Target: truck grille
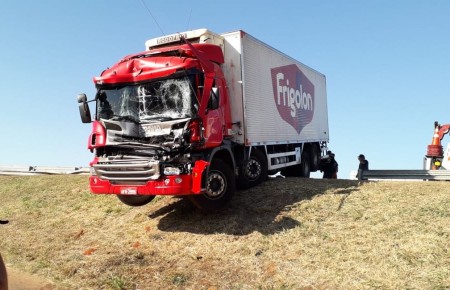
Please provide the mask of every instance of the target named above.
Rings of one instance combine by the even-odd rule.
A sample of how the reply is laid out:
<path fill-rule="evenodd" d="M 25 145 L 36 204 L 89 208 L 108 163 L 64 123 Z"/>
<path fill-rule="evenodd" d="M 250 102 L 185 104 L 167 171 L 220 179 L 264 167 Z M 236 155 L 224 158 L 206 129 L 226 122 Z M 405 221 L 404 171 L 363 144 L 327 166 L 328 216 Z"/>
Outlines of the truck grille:
<path fill-rule="evenodd" d="M 117 184 L 144 183 L 150 180 L 154 180 L 160 178 L 159 161 L 154 161 L 138 159 L 139 160 L 131 159 L 122 159 L 120 160 L 109 160 L 106 162 L 100 162 L 93 165 L 95 171 L 97 176 L 101 179 L 109 180 L 113 183 Z"/>

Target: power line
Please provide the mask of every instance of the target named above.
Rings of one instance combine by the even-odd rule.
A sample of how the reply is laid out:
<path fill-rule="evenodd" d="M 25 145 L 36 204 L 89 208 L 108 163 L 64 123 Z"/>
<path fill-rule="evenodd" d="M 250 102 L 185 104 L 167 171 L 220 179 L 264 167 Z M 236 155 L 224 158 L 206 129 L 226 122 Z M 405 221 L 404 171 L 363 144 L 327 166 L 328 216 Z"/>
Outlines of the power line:
<path fill-rule="evenodd" d="M 157 26 L 164 36 L 166 35 L 161 27 L 154 16 L 151 12 L 150 10 L 144 1 L 145 0 L 141 0 L 142 3 L 154 21 Z"/>

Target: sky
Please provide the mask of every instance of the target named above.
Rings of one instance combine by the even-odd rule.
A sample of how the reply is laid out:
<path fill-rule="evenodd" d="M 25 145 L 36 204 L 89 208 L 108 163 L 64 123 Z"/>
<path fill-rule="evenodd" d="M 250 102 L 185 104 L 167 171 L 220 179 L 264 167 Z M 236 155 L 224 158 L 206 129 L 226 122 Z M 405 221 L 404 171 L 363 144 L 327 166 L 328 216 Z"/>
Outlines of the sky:
<path fill-rule="evenodd" d="M 96 93 L 92 79 L 124 56 L 145 50 L 144 43 L 147 39 L 192 29 L 205 28 L 220 33 L 241 29 L 279 50 L 326 75 L 330 138 L 329 148 L 335 153 L 339 166 L 338 178 L 349 178 L 350 171 L 358 168 L 357 154 L 363 153 L 369 161 L 371 169 L 421 169 L 427 145 L 431 142 L 435 122 L 450 123 L 449 105 L 450 97 L 450 1 L 442 0 L 427 1 L 407 0 L 359 0 L 226 1 L 94 0 L 63 1 L 59 0 L 1 0 L 0 5 L 0 99 L 1 103 L 0 126 L 0 165 L 67 166 L 87 166 L 94 156 L 87 150 L 87 139 L 91 130 L 90 124 L 81 124 L 76 97 L 80 93 L 86 93 L 92 99 Z M 450 138 L 444 140 L 444 149 Z"/>

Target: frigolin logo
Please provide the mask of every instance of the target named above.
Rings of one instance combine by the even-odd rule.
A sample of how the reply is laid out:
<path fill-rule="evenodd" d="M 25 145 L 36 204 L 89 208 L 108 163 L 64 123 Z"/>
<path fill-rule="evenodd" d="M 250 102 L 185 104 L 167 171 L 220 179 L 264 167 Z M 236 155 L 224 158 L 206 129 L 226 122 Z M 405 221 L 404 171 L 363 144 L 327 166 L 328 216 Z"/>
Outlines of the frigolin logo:
<path fill-rule="evenodd" d="M 294 127 L 299 134 L 305 126 L 311 122 L 314 114 L 315 100 L 314 87 L 313 83 L 309 80 L 295 64 L 274 68 L 271 69 L 272 80 L 275 103 L 281 118 Z"/>

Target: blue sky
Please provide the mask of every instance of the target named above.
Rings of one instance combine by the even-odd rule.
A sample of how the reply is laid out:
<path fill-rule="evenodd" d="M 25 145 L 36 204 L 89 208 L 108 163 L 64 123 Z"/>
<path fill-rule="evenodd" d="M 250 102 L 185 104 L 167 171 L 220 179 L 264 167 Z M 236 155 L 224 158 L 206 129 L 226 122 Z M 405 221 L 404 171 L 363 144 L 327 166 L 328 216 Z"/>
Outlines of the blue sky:
<path fill-rule="evenodd" d="M 271 1 L 145 1 L 165 34 L 205 27 L 219 33 L 241 29 L 326 75 L 327 83 L 330 136 L 330 149 L 334 151 L 340 166 L 339 178 L 348 178 L 350 171 L 357 168 L 357 154 L 364 153 L 369 161 L 372 169 L 419 169 L 433 132 L 433 122 L 450 123 L 448 108 L 450 91 L 450 1 L 383 0 Z M 93 157 L 86 147 L 91 126 L 81 123 L 75 96 L 82 91 L 92 98 L 95 93 L 92 79 L 125 55 L 144 50 L 144 40 L 163 35 L 140 0 L 116 1 L 99 0 L 61 1 L 1 0 L 0 5 L 0 81 L 1 85 L 0 144 L 0 165 L 86 166 Z"/>

